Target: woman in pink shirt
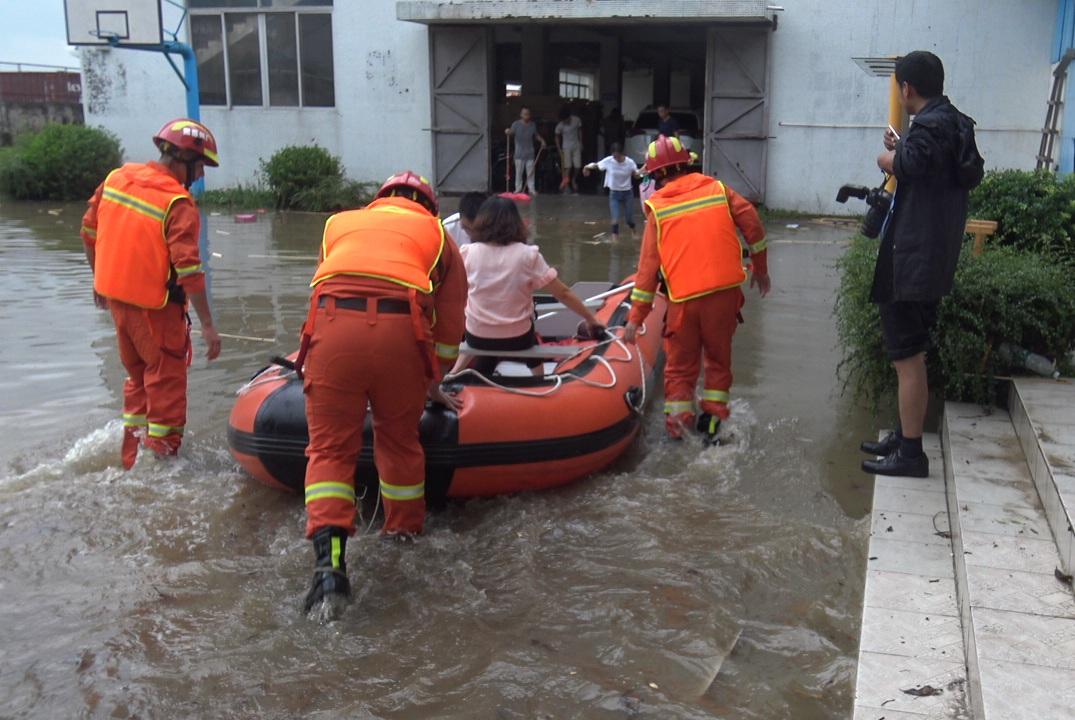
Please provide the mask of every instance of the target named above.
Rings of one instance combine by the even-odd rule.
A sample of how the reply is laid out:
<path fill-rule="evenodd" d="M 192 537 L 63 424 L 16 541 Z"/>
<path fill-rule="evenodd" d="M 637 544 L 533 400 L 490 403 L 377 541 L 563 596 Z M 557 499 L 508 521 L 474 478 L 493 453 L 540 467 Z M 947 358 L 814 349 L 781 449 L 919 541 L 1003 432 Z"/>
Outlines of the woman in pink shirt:
<path fill-rule="evenodd" d="M 549 266 L 536 246 L 527 243 L 527 229 L 514 203 L 507 198 L 491 197 L 483 203 L 472 226 L 472 243 L 460 247 L 468 277 L 469 290 L 466 311 L 465 337 L 468 345 L 475 349 L 512 351 L 528 349 L 539 343 L 534 328 L 533 292 L 546 291 L 585 320 L 593 338 L 605 329 L 591 311 L 557 276 L 557 271 Z M 494 356 L 480 356 L 474 361 L 462 354 L 453 371 L 458 371 L 468 366 L 487 376 L 492 373 L 500 359 Z M 542 359 L 534 358 L 526 362 L 536 375 L 541 375 Z"/>

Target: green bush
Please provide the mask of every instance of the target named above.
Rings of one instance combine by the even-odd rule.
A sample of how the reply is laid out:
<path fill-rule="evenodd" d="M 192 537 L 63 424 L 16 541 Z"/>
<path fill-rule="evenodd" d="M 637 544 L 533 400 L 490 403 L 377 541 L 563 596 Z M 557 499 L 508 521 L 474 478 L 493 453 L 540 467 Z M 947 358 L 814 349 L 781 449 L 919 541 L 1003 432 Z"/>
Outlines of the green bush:
<path fill-rule="evenodd" d="M 973 256 L 967 243 L 958 263 L 954 290 L 941 304 L 933 336 L 935 348 L 928 355 L 931 387 L 942 389 L 946 398 L 989 403 L 995 376 L 1009 370 L 996 353 L 999 344 L 1006 341 L 1058 360 L 1075 346 L 1075 285 L 1070 279 L 1075 268 L 1051 256 L 1004 247 L 991 248 L 980 257 Z M 839 338 L 844 350 L 839 370 L 845 386 L 876 408 L 895 395 L 896 374 L 884 356 L 877 309 L 869 297 L 879 242 L 858 236 L 839 264 L 841 279 L 835 310 Z"/>
<path fill-rule="evenodd" d="M 333 178 L 297 191 L 293 197 L 295 209 L 323 212 L 333 212 L 360 207 L 371 201 L 379 186 L 375 183 L 353 181 L 342 178 Z"/>
<path fill-rule="evenodd" d="M 314 187 L 334 190 L 344 183 L 342 166 L 339 159 L 320 146 L 290 146 L 280 149 L 267 161 L 261 160 L 261 168 L 269 186 L 275 196 L 277 209 L 320 209 L 309 207 L 307 202 L 303 202 L 301 193 L 305 192 L 308 198 Z"/>
<path fill-rule="evenodd" d="M 104 130 L 78 125 L 48 125 L 41 131 L 26 137 L 7 153 L 0 164 L 0 191 L 19 199 L 42 200 L 71 200 L 88 198 L 107 173 L 122 163 L 121 147 L 116 137 Z"/>
<path fill-rule="evenodd" d="M 1052 252 L 1068 258 L 1075 258 L 1075 176 L 1060 176 L 1048 171 L 1001 170 L 988 172 L 983 181 L 970 195 L 970 217 L 998 221 L 998 230 L 991 242 L 1039 252 Z"/>

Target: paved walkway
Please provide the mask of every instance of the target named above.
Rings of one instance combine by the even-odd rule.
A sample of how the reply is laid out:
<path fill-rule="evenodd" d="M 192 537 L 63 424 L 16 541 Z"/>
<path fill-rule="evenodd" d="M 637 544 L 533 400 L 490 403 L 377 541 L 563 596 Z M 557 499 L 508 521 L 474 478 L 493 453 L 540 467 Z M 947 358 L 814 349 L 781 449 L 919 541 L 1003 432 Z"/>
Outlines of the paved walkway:
<path fill-rule="evenodd" d="M 1062 720 L 1075 717 L 1075 603 L 1070 584 L 1075 538 L 1071 520 L 1075 506 L 1075 383 L 1046 380 L 1019 380 L 1013 383 L 1009 405 L 1013 412 L 957 403 L 946 403 L 940 448 L 935 437 L 925 440 L 932 471 L 930 479 L 876 478 L 868 571 L 861 636 L 854 720 L 946 718 Z"/>

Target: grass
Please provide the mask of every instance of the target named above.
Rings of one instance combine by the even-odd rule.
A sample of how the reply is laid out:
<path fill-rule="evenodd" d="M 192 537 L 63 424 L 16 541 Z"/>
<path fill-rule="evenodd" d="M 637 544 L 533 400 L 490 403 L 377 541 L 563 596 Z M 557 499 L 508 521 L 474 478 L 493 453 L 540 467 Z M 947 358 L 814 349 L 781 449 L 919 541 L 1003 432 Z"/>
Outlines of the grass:
<path fill-rule="evenodd" d="M 240 185 L 238 186 L 204 191 L 198 201 L 200 207 L 227 209 L 245 209 L 272 208 L 274 204 L 274 195 L 269 189 L 254 185 L 246 186 Z"/>

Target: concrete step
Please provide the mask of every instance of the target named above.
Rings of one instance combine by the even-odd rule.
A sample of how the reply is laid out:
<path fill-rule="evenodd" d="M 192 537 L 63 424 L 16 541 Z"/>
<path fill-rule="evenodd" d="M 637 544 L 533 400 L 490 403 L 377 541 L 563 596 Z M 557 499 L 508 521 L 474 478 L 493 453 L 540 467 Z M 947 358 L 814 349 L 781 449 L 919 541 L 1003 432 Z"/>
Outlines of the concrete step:
<path fill-rule="evenodd" d="M 946 403 L 942 428 L 945 477 L 953 544 L 957 598 L 966 655 L 967 693 L 972 717 L 978 720 L 1075 719 L 1075 603 L 1070 588 L 1053 575 L 1062 562 L 1050 532 L 1045 509 L 1032 482 L 1027 460 L 1008 413 L 964 404 Z"/>
<path fill-rule="evenodd" d="M 1075 530 L 1072 523 L 1075 518 L 1075 382 L 1021 377 L 1012 383 L 1009 399 L 1012 422 L 1027 460 L 1032 480 L 1044 507 L 1050 530 L 1059 551 L 1063 571 L 1070 575 L 1075 567 Z"/>
<path fill-rule="evenodd" d="M 924 718 L 970 718 L 965 698 L 966 670 L 956 593 L 940 443 L 937 435 L 927 435 L 922 442 L 930 461 L 931 475 L 925 479 L 875 476 L 873 505 L 853 720 L 920 720 Z M 934 695 L 926 687 L 940 691 Z"/>

